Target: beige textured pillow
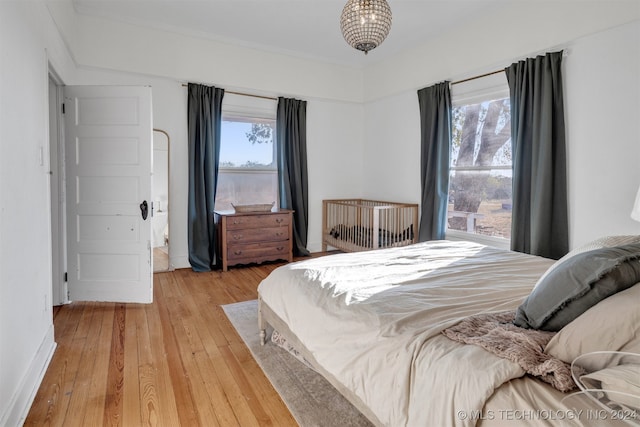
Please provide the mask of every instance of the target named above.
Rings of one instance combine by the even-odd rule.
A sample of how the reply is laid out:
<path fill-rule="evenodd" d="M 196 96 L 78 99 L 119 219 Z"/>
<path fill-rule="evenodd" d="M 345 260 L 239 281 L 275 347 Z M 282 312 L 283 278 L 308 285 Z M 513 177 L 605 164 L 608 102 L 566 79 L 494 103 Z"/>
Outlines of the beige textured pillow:
<path fill-rule="evenodd" d="M 597 239 L 571 251 L 570 254 L 574 255 L 578 253 L 601 248 L 619 246 L 638 243 L 640 242 L 640 235 L 618 235 L 614 236 L 607 236 Z"/>
<path fill-rule="evenodd" d="M 640 354 L 640 282 L 630 288 L 615 294 L 601 301 L 561 329 L 549 342 L 545 349 L 546 353 L 564 361 L 569 364 L 577 357 L 583 354 L 596 351 L 622 351 Z"/>
<path fill-rule="evenodd" d="M 640 235 L 617 235 L 615 236 L 607 236 L 594 240 L 571 251 L 551 265 L 547 270 L 540 278 L 536 284 L 540 283 L 549 273 L 565 261 L 580 253 L 602 248 L 606 248 L 631 244 L 640 243 Z"/>

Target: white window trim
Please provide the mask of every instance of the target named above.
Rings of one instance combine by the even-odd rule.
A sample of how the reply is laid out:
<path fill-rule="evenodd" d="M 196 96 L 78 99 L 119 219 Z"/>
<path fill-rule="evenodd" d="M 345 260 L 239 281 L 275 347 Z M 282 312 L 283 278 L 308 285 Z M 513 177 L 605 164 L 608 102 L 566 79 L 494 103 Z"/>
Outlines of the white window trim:
<path fill-rule="evenodd" d="M 511 170 L 513 166 L 501 165 L 496 165 L 494 166 L 450 166 L 450 170 L 457 171 L 482 171 L 503 170 Z"/>
<path fill-rule="evenodd" d="M 508 98 L 510 95 L 508 85 L 505 74 L 500 73 L 458 84 L 451 87 L 451 94 L 452 106 L 456 107 L 462 105 L 473 104 L 494 99 Z"/>
<path fill-rule="evenodd" d="M 222 112 L 222 120 L 245 119 L 248 121 L 257 121 L 266 120 L 271 121 L 276 125 L 277 115 L 277 103 L 270 99 L 235 94 L 226 92 L 223 99 Z M 229 167 L 219 166 L 218 173 L 247 175 L 256 174 L 270 174 L 277 175 L 278 171 L 276 153 L 276 136 L 274 133 L 273 150 L 273 165 L 270 167 L 253 167 L 249 168 L 237 167 Z M 276 205 L 279 205 L 279 193 L 276 189 Z"/>
<path fill-rule="evenodd" d="M 219 172 L 222 172 L 231 174 L 235 173 L 236 174 L 247 174 L 270 173 L 277 174 L 277 168 L 252 168 L 230 167 L 219 167 Z"/>
<path fill-rule="evenodd" d="M 447 240 L 458 241 L 469 241 L 477 243 L 502 249 L 510 250 L 510 240 L 505 239 L 496 237 L 479 234 L 465 232 L 463 231 L 447 229 L 445 233 L 445 237 Z"/>

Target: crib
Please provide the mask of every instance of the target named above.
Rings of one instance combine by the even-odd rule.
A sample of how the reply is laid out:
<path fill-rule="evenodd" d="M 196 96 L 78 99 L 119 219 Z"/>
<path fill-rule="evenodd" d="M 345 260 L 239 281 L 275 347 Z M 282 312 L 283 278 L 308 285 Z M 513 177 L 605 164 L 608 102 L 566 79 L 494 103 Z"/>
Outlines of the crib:
<path fill-rule="evenodd" d="M 353 252 L 408 245 L 416 242 L 418 229 L 418 204 L 411 204 L 361 199 L 336 199 L 332 200 L 323 200 L 323 227 L 322 250 L 327 251 L 328 246 L 347 252 Z"/>

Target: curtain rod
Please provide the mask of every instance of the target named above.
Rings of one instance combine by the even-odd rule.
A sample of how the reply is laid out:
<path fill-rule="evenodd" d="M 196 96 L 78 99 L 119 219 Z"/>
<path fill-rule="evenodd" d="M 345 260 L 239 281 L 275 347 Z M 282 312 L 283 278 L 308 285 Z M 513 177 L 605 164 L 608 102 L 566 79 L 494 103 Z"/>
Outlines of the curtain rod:
<path fill-rule="evenodd" d="M 451 86 L 461 83 L 462 83 L 474 80 L 492 75 L 502 73 L 504 72 L 504 69 L 500 70 L 498 70 L 479 75 L 471 77 L 461 80 L 450 83 Z"/>
<path fill-rule="evenodd" d="M 450 85 L 454 85 L 481 78 L 500 73 L 505 72 L 505 69 L 500 69 L 502 70 L 497 70 L 483 74 L 467 78 L 462 80 L 451 82 Z M 563 49 L 562 50 L 562 56 L 565 57 L 569 56 L 569 52 L 567 48 Z"/>
<path fill-rule="evenodd" d="M 242 96 L 253 97 L 263 99 L 278 101 L 278 98 L 271 97 L 259 95 L 250 94 L 246 93 L 233 91 L 229 91 L 225 90 L 225 93 L 233 94 Z M 182 84 L 183 87 L 188 87 L 188 84 Z"/>

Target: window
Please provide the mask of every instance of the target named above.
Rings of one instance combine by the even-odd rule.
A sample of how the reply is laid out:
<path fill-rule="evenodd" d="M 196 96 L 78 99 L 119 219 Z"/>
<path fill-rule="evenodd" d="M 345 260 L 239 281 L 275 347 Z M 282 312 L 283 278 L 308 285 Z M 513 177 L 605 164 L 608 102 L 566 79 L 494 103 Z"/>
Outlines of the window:
<path fill-rule="evenodd" d="M 503 87 L 501 90 L 488 90 L 483 93 L 474 92 L 473 96 L 453 98 L 452 125 L 452 146 L 450 172 L 448 218 L 448 230 L 477 235 L 489 236 L 505 241 L 510 240 L 511 228 L 512 186 L 512 159 L 510 129 L 510 105 L 508 95 Z"/>
<path fill-rule="evenodd" d="M 221 132 L 221 142 L 219 164 L 219 170 L 215 205 L 217 210 L 232 210 L 234 205 L 278 202 L 277 171 L 275 144 L 275 118 L 254 117 L 244 114 L 223 112 Z"/>

